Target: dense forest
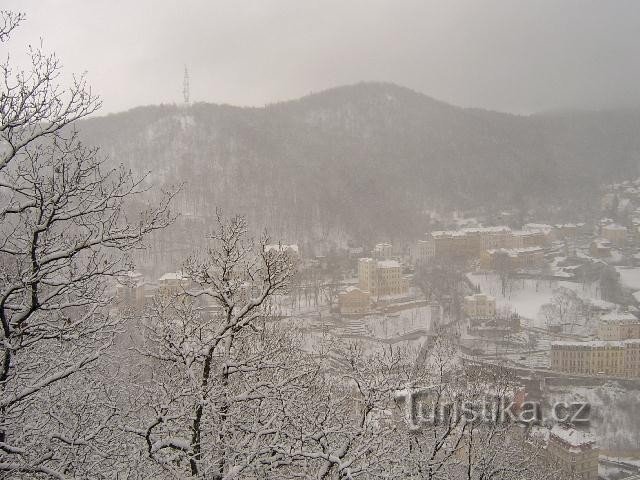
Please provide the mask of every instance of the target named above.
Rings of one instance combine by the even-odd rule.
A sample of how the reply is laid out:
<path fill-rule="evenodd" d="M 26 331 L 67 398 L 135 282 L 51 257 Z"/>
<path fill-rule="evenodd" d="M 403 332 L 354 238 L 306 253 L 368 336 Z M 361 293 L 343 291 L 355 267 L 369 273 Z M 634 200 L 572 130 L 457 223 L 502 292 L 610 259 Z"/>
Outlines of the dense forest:
<path fill-rule="evenodd" d="M 185 183 L 178 206 L 186 218 L 209 219 L 216 207 L 245 214 L 256 225 L 267 225 L 278 235 L 298 241 L 338 235 L 358 241 L 367 238 L 416 237 L 424 231 L 427 211 L 459 208 L 496 212 L 507 207 L 537 220 L 556 221 L 549 212 L 570 208 L 573 217 L 593 206 L 600 184 L 637 175 L 640 156 L 640 111 L 560 112 L 523 116 L 452 106 L 394 84 L 364 83 L 319 92 L 297 100 L 253 108 L 201 103 L 185 106 L 151 106 L 82 121 L 78 127 L 87 143 L 100 145 L 111 160 L 131 167 L 137 173 L 152 171 L 149 183 Z"/>

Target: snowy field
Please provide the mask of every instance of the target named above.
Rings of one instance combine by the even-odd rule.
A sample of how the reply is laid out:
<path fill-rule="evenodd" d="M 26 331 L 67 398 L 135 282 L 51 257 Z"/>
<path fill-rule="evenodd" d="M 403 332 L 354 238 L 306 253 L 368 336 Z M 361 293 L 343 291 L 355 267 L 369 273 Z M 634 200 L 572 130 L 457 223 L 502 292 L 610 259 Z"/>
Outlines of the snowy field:
<path fill-rule="evenodd" d="M 616 267 L 617 272 L 620 274 L 620 278 L 622 285 L 636 291 L 640 290 L 640 267 Z"/>
<path fill-rule="evenodd" d="M 532 321 L 531 325 L 537 327 L 544 328 L 544 319 L 540 318 L 539 313 L 540 308 L 544 303 L 549 303 L 554 294 L 554 290 L 563 287 L 576 291 L 581 298 L 601 301 L 598 283 L 588 284 L 566 281 L 554 281 L 535 279 L 516 279 L 510 280 L 504 296 L 502 295 L 499 276 L 492 273 L 469 273 L 467 276 L 472 283 L 480 287 L 481 292 L 495 297 L 498 309 L 507 307 L 524 318 Z"/>

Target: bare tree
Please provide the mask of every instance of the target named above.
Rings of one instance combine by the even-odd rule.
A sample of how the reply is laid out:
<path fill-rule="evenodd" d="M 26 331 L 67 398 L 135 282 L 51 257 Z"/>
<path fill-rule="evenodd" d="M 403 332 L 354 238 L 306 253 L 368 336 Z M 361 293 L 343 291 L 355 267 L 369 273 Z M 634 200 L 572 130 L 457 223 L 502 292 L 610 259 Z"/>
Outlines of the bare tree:
<path fill-rule="evenodd" d="M 286 292 L 294 270 L 291 255 L 283 249 L 265 249 L 269 238 L 264 234 L 257 243 L 250 238 L 244 217 L 237 217 L 227 220 L 218 216 L 217 228 L 211 238 L 212 245 L 203 257 L 194 256 L 186 262 L 185 271 L 193 282 L 193 288 L 167 298 L 159 296 L 143 320 L 146 344 L 138 351 L 150 361 L 152 376 L 140 384 L 150 400 L 133 416 L 127 429 L 142 439 L 148 458 L 171 477 L 188 475 L 198 478 L 236 478 L 242 475 L 263 475 L 266 468 L 276 468 L 283 460 L 282 431 L 286 429 L 287 417 L 284 413 L 287 404 L 298 401 L 298 393 L 316 373 L 317 367 L 296 347 L 295 334 L 271 321 L 270 308 L 278 296 Z M 203 309 L 201 300 L 213 308 Z"/>
<path fill-rule="evenodd" d="M 0 347 L 0 470 L 13 478 L 42 475 L 60 478 L 79 476 L 100 477 L 99 469 L 92 469 L 110 456 L 95 447 L 94 442 L 103 434 L 112 415 L 111 407 L 101 400 L 99 387 L 89 374 L 112 344 L 118 329 L 118 322 L 108 314 L 110 278 L 128 268 L 127 252 L 140 246 L 144 235 L 167 225 L 171 220 L 168 210 L 169 194 L 157 208 L 146 210 L 132 223 L 125 215 L 127 198 L 144 191 L 141 182 L 123 168 L 109 168 L 96 149 L 83 146 L 73 126 L 75 121 L 95 112 L 101 106 L 81 75 L 67 89 L 57 84 L 62 68 L 55 55 L 47 55 L 39 48 L 29 48 L 31 63 L 29 71 L 15 71 L 8 57 L 0 67 L 2 82 L 0 90 L 0 322 L 2 327 Z M 22 15 L 4 11 L 0 15 L 0 40 L 5 47 L 11 32 L 24 19 Z M 81 385 L 87 389 L 71 391 L 65 385 Z"/>

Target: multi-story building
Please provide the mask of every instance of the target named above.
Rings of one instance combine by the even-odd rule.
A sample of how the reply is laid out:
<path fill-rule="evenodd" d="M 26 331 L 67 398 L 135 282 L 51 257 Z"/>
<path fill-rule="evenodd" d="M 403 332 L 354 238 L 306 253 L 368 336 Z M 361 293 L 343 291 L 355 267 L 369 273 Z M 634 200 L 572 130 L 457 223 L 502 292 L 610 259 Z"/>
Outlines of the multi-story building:
<path fill-rule="evenodd" d="M 601 227 L 601 236 L 615 245 L 620 247 L 624 245 L 626 241 L 627 232 L 627 228 L 623 226 L 616 224 L 609 224 Z"/>
<path fill-rule="evenodd" d="M 388 259 L 392 258 L 392 245 L 388 243 L 380 243 L 376 244 L 373 250 L 373 254 L 374 258 L 379 259 Z"/>
<path fill-rule="evenodd" d="M 551 343 L 551 370 L 573 374 L 592 375 L 602 375 L 632 378 L 640 378 L 640 339 L 633 340 L 611 341 L 604 340 L 583 342 L 560 341 Z"/>
<path fill-rule="evenodd" d="M 544 240 L 543 245 L 549 243 L 552 239 L 554 227 L 548 224 L 528 223 L 523 226 L 523 230 L 528 231 L 534 231 L 538 232 L 542 234 Z"/>
<path fill-rule="evenodd" d="M 158 290 L 160 293 L 175 294 L 183 293 L 190 285 L 190 279 L 180 272 L 171 272 L 163 274 L 158 280 Z"/>
<path fill-rule="evenodd" d="M 501 269 L 516 270 L 530 268 L 536 268 L 542 266 L 544 262 L 544 249 L 541 247 L 528 247 L 524 248 L 519 248 L 505 249 L 505 248 L 485 250 L 480 257 L 480 264 L 482 268 L 490 270 Z"/>
<path fill-rule="evenodd" d="M 548 241 L 548 235 L 542 230 L 530 230 L 512 231 L 509 227 L 503 226 L 485 227 L 468 228 L 452 231 L 434 231 L 427 235 L 428 241 L 433 242 L 433 256 L 438 257 L 464 259 L 479 257 L 483 251 L 499 249 L 525 249 L 544 246 Z"/>
<path fill-rule="evenodd" d="M 588 432 L 580 431 L 568 425 L 558 424 L 553 426 L 550 432 L 547 447 L 547 453 L 549 461 L 567 473 L 581 480 L 598 480 L 598 466 L 599 450 L 597 447 L 594 435 Z"/>
<path fill-rule="evenodd" d="M 467 235 L 466 231 L 436 231 L 429 234 L 428 239 L 434 243 L 434 254 L 437 258 L 441 258 L 463 260 L 476 256 L 479 252 L 481 248 L 480 237 Z"/>
<path fill-rule="evenodd" d="M 596 238 L 591 242 L 589 250 L 591 256 L 598 258 L 605 258 L 610 256 L 613 246 L 612 242 L 608 240 L 601 238 Z"/>
<path fill-rule="evenodd" d="M 359 288 L 364 291 L 368 291 L 372 297 L 403 295 L 407 293 L 408 289 L 408 283 L 402 274 L 402 267 L 399 262 L 392 260 L 385 260 L 379 261 L 372 258 L 360 258 L 358 266 L 358 270 Z"/>
<path fill-rule="evenodd" d="M 463 309 L 466 316 L 471 319 L 484 319 L 496 317 L 496 300 L 494 297 L 484 294 L 476 294 L 464 297 Z"/>
<path fill-rule="evenodd" d="M 340 313 L 352 314 L 361 313 L 365 313 L 369 311 L 371 301 L 369 292 L 356 287 L 350 286 L 343 291 L 338 293 L 338 302 Z"/>
<path fill-rule="evenodd" d="M 546 234 L 541 230 L 520 230 L 518 231 L 513 231 L 511 236 L 510 247 L 512 248 L 519 249 L 533 247 L 543 247 L 548 241 Z"/>
<path fill-rule="evenodd" d="M 630 313 L 624 312 L 611 312 L 600 316 L 598 328 L 598 337 L 602 340 L 617 340 L 640 339 L 640 319 Z"/>
<path fill-rule="evenodd" d="M 418 265 L 427 263 L 431 261 L 435 256 L 435 243 L 432 238 L 428 240 L 419 240 L 416 245 L 415 249 L 413 253 L 413 259 Z"/>
<path fill-rule="evenodd" d="M 566 240 L 569 239 L 573 239 L 578 235 L 579 225 L 571 223 L 566 224 L 558 224 L 554 225 L 553 236 L 558 239 L 562 239 Z"/>

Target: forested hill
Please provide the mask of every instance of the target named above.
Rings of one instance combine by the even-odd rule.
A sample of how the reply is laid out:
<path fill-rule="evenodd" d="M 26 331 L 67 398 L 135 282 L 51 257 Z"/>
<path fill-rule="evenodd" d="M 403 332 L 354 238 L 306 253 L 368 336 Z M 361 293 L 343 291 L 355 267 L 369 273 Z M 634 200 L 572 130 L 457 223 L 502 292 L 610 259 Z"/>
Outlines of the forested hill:
<path fill-rule="evenodd" d="M 409 234 L 422 231 L 420 212 L 438 207 L 544 208 L 550 205 L 580 205 L 595 197 L 598 184 L 637 175 L 640 157 L 640 112 L 635 110 L 602 112 L 576 112 L 521 116 L 455 107 L 393 84 L 364 83 L 338 88 L 262 108 L 247 108 L 201 103 L 190 106 L 152 106 L 83 121 L 79 129 L 88 143 L 100 145 L 112 160 L 127 164 L 140 171 L 152 170 L 152 182 L 187 182 L 178 208 L 190 215 L 209 216 L 217 205 L 226 211 L 247 213 L 251 220 L 292 238 L 318 236 L 340 231 L 356 238 L 380 238 L 396 230 Z"/>

